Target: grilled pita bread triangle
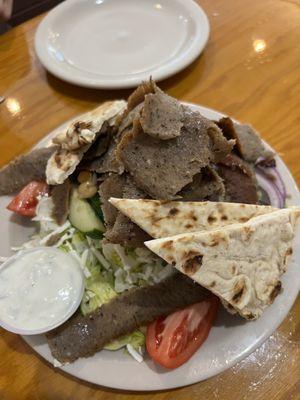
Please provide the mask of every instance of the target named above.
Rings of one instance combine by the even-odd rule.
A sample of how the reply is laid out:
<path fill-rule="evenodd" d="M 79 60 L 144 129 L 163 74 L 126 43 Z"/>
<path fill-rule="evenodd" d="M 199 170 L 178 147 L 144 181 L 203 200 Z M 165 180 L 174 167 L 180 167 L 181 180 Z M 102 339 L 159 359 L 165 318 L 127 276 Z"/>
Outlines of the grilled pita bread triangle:
<path fill-rule="evenodd" d="M 110 203 L 114 205 L 117 209 L 138 225 L 152 237 L 157 238 L 170 236 L 178 234 L 204 230 L 208 230 L 234 223 L 244 222 L 256 216 L 272 212 L 277 209 L 267 206 L 233 203 L 211 202 L 195 202 L 167 201 L 136 199 L 124 199 L 110 198 Z"/>
<path fill-rule="evenodd" d="M 294 235 L 295 224 L 300 215 L 300 207 L 279 210 L 271 213 L 255 217 L 246 222 L 229 225 L 209 231 L 197 232 L 177 235 L 172 237 L 157 239 L 144 243 L 148 248 L 169 263 L 215 294 L 226 304 L 229 309 L 234 310 L 247 319 L 255 319 L 259 317 L 267 306 L 271 304 L 281 288 L 280 276 L 286 271 L 288 260 L 292 252 L 292 242 Z"/>

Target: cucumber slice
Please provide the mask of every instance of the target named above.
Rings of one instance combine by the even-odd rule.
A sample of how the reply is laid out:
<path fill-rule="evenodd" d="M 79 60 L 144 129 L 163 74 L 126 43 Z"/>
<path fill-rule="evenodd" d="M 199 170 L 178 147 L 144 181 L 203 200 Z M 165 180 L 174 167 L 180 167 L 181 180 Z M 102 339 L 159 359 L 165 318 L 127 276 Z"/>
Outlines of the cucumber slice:
<path fill-rule="evenodd" d="M 77 189 L 74 187 L 71 192 L 70 205 L 69 219 L 72 225 L 80 231 L 91 237 L 96 238 L 102 237 L 102 233 L 105 232 L 105 228 L 101 220 L 98 218 L 90 204 L 84 199 L 79 198 Z"/>
<path fill-rule="evenodd" d="M 103 223 L 104 219 L 101 207 L 101 203 L 99 194 L 97 194 L 87 200 L 88 202 L 91 206 L 98 217 Z"/>
<path fill-rule="evenodd" d="M 94 230 L 92 231 L 86 232 L 85 235 L 88 236 L 93 239 L 102 239 L 103 237 L 103 232 L 98 230 Z"/>

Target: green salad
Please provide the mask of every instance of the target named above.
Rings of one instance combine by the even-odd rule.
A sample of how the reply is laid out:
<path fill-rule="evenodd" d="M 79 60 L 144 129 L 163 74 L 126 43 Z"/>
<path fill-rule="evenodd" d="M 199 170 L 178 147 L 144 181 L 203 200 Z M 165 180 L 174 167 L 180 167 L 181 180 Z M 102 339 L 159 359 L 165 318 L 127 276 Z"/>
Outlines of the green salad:
<path fill-rule="evenodd" d="M 76 257 L 82 267 L 85 277 L 85 290 L 80 308 L 83 315 L 91 312 L 100 306 L 126 290 L 137 287 L 157 283 L 172 273 L 171 267 L 166 266 L 165 262 L 154 255 L 145 248 L 130 248 L 111 243 L 104 238 L 105 231 L 99 196 L 88 200 L 78 198 L 76 189 L 72 189 L 69 218 L 64 225 L 60 226 L 56 224 L 51 215 L 53 205 L 51 197 L 42 197 L 39 201 L 34 220 L 39 223 L 39 233 L 22 246 L 26 248 L 35 246 L 52 245 L 72 254 Z M 145 336 L 142 328 L 122 337 L 108 344 L 104 349 L 113 351 L 123 348 L 127 351 L 139 362 L 143 360 L 142 351 L 145 340 Z"/>

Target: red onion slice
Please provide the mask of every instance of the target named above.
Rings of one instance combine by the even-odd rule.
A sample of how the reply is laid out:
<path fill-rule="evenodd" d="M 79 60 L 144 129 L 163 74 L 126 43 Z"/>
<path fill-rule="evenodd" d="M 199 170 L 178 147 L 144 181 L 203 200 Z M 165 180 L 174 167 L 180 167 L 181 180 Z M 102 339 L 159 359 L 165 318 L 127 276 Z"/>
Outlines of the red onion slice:
<path fill-rule="evenodd" d="M 284 198 L 286 198 L 286 190 L 284 182 L 276 167 L 265 167 L 261 165 L 257 164 L 256 167 L 256 171 L 258 170 L 268 179 L 274 183 Z"/>
<path fill-rule="evenodd" d="M 283 208 L 285 205 L 285 196 L 279 189 L 275 183 L 262 172 L 260 168 L 258 169 L 257 167 L 256 172 L 256 176 L 258 183 L 258 184 L 262 189 L 266 191 L 269 197 L 271 204 L 271 206 L 278 208 Z"/>

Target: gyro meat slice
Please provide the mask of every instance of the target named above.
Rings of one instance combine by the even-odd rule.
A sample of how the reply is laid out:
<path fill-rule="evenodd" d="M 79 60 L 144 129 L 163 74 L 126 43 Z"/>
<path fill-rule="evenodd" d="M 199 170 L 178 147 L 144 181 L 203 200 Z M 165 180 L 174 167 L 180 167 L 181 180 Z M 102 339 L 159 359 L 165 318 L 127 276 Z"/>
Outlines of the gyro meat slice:
<path fill-rule="evenodd" d="M 202 117 L 200 113 L 187 111 L 184 117 L 185 122 L 181 130 L 180 136 L 167 140 L 161 140 L 151 137 L 143 132 L 141 125 L 138 121 L 134 121 L 133 130 L 124 134 L 118 146 L 117 155 L 123 163 L 126 169 L 130 174 L 138 187 L 142 189 L 151 197 L 161 199 L 173 199 L 182 188 L 192 181 L 194 176 L 204 167 L 224 156 L 230 152 L 232 144 L 225 139 L 217 126 L 206 118 Z"/>

